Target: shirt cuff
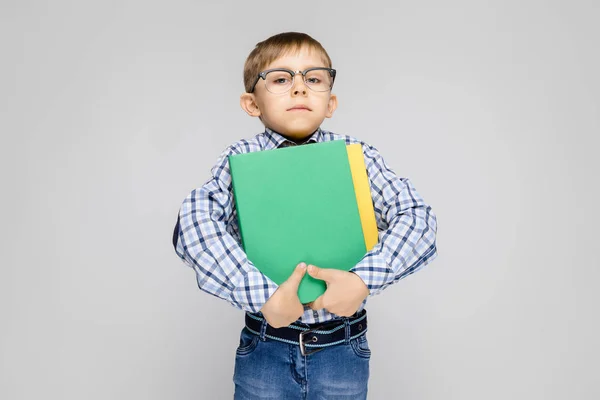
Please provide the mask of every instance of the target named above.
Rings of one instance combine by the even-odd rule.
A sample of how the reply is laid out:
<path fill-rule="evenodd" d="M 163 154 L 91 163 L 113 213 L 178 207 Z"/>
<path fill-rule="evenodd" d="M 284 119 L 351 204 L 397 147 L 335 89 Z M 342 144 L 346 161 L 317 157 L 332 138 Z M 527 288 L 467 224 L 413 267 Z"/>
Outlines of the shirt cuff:
<path fill-rule="evenodd" d="M 241 280 L 237 282 L 230 296 L 230 303 L 236 307 L 248 312 L 255 313 L 261 309 L 270 297 L 274 294 L 278 287 L 278 285 L 265 275 L 253 266 L 250 270 L 243 274 Z"/>
<path fill-rule="evenodd" d="M 380 253 L 367 253 L 364 258 L 349 271 L 354 273 L 360 277 L 367 286 L 370 292 L 370 297 L 378 294 L 390 285 L 416 272 L 427 265 L 437 257 L 437 250 L 435 245 L 429 252 L 421 257 L 412 265 L 408 268 L 399 269 L 399 271 L 394 271 L 391 267 L 387 265 L 384 255 Z"/>
<path fill-rule="evenodd" d="M 350 272 L 354 273 L 360 277 L 366 285 L 369 290 L 371 296 L 379 294 L 385 287 L 387 282 L 393 278 L 393 271 L 387 265 L 382 256 L 372 253 L 367 253 L 364 258 L 349 271 Z"/>

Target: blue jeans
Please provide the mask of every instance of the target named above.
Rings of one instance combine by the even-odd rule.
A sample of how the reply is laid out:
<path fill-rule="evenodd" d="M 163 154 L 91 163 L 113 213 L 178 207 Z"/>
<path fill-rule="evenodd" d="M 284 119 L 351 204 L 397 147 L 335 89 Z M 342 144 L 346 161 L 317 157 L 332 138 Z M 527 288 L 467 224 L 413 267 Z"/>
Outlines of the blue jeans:
<path fill-rule="evenodd" d="M 235 386 L 234 400 L 256 400 L 260 399 L 281 400 L 353 400 L 366 399 L 369 374 L 369 362 L 371 354 L 366 334 L 350 340 L 347 335 L 345 343 L 327 347 L 320 351 L 303 356 L 298 345 L 290 344 L 255 335 L 244 326 L 240 335 L 240 344 L 236 351 L 234 374 L 233 378 Z"/>

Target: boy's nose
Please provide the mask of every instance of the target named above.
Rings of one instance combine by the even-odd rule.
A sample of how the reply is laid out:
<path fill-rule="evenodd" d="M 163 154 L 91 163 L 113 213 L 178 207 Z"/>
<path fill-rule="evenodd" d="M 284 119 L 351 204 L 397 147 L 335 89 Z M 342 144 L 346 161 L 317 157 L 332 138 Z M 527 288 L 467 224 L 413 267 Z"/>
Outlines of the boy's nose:
<path fill-rule="evenodd" d="M 301 94 L 305 95 L 307 92 L 307 88 L 304 82 L 304 77 L 300 74 L 296 74 L 293 78 L 293 84 L 291 92 L 295 95 Z"/>
<path fill-rule="evenodd" d="M 293 93 L 294 95 L 298 95 L 300 94 L 305 95 L 307 92 L 305 87 L 300 90 L 300 88 L 294 88 Z"/>

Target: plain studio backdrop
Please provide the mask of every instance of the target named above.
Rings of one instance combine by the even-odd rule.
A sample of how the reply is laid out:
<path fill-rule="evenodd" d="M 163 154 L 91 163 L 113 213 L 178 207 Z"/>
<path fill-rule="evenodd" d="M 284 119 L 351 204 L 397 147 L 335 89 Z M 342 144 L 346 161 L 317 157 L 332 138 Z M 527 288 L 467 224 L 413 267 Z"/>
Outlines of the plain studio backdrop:
<path fill-rule="evenodd" d="M 322 128 L 360 138 L 377 147 L 396 174 L 409 178 L 438 216 L 438 258 L 427 267 L 369 300 L 371 359 L 370 399 L 598 399 L 600 273 L 596 248 L 598 215 L 597 147 L 600 130 L 599 2 L 593 1 L 317 2 L 265 2 L 47 1 L 2 1 L 0 11 L 0 90 L 2 254 L 0 270 L 0 399 L 231 399 L 234 356 L 245 313 L 198 289 L 193 270 L 185 266 L 171 247 L 172 231 L 182 199 L 208 179 L 210 168 L 227 145 L 260 132 L 263 127 L 239 108 L 243 62 L 255 43 L 284 30 L 309 32 L 327 48 L 339 75 L 333 92 L 339 96 L 339 109 Z"/>

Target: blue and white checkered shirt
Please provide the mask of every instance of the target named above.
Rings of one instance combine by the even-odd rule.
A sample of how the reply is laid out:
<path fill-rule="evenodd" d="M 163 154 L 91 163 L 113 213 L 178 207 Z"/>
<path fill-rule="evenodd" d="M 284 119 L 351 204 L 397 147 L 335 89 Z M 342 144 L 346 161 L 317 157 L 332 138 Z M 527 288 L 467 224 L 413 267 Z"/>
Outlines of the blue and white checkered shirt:
<path fill-rule="evenodd" d="M 296 144 L 268 128 L 263 132 L 248 140 L 243 139 L 226 148 L 212 169 L 210 178 L 203 186 L 192 191 L 182 203 L 173 237 L 173 242 L 177 255 L 196 272 L 198 287 L 204 291 L 227 301 L 235 307 L 256 314 L 279 286 L 259 271 L 247 257 L 241 246 L 241 241 L 233 195 L 228 155 L 275 149 Z M 370 291 L 370 296 L 378 294 L 390 285 L 415 272 L 433 260 L 437 256 L 436 243 L 437 220 L 430 207 L 426 204 L 408 179 L 398 177 L 386 164 L 377 149 L 355 138 L 318 129 L 314 134 L 303 143 L 343 140 L 348 144 L 360 143 L 363 149 L 379 233 L 379 241 L 351 271 L 361 277 Z M 305 323 L 320 323 L 339 317 L 323 309 L 316 311 L 305 305 L 304 313 L 299 321 Z M 365 306 L 368 296 L 357 310 L 361 311 Z"/>

